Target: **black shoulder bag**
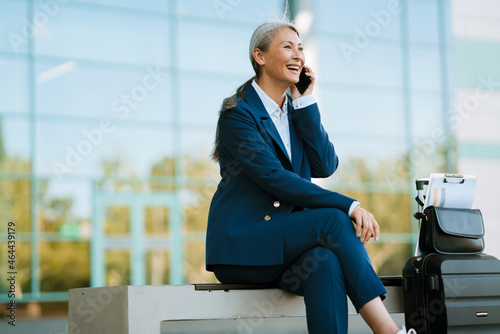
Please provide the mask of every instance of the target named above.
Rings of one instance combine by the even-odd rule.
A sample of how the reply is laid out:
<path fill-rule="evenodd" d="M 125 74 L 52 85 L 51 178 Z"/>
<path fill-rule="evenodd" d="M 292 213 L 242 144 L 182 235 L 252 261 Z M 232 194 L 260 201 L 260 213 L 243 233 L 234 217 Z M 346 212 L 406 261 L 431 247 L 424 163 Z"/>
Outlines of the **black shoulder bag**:
<path fill-rule="evenodd" d="M 443 208 L 430 206 L 425 209 L 420 228 L 419 241 L 420 250 L 424 253 L 457 254 L 477 254 L 483 252 L 484 248 L 484 226 L 481 212 L 477 209 L 461 209 Z"/>

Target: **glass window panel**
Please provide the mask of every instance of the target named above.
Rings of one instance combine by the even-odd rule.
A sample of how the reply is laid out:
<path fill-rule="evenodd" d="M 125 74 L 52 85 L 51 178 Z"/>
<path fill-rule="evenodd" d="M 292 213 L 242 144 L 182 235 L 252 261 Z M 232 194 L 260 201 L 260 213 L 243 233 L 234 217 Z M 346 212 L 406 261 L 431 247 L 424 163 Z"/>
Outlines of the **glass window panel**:
<path fill-rule="evenodd" d="M 413 140 L 413 148 L 410 153 L 409 151 L 407 165 L 411 166 L 415 175 L 418 177 L 428 177 L 431 173 L 435 173 L 438 171 L 443 172 L 447 172 L 446 168 L 444 146 L 444 142 L 434 140 L 432 137 L 428 138 L 418 138 Z"/>
<path fill-rule="evenodd" d="M 201 180 L 203 187 L 205 186 L 206 182 L 212 182 L 217 183 L 220 179 L 219 171 L 219 167 L 218 163 L 214 162 L 211 158 L 209 154 L 199 153 L 195 151 L 190 152 L 186 152 L 183 157 L 184 166 L 185 170 L 185 176 L 194 179 L 189 181 L 196 184 L 197 180 Z M 213 137 L 211 134 L 207 134 L 206 139 Z M 204 140 L 203 136 L 198 137 L 201 141 Z"/>
<path fill-rule="evenodd" d="M 41 55 L 57 56 L 69 58 L 81 58 L 119 63 L 152 64 L 163 66 L 168 66 L 169 43 L 168 34 L 168 20 L 153 17 L 133 15 L 129 12 L 120 12 L 109 9 L 85 7 L 76 7 L 68 5 L 60 8 L 60 13 L 52 18 L 48 24 L 41 28 L 36 40 L 36 52 Z"/>
<path fill-rule="evenodd" d="M 21 293 L 27 293 L 31 292 L 31 282 L 32 278 L 31 273 L 31 242 L 21 242 L 18 235 L 15 247 L 16 255 L 15 271 L 18 273 L 16 283 L 16 294 L 16 303 L 19 301 Z M 2 295 L 7 296 L 6 292 L 10 290 L 10 285 L 5 274 L 10 271 L 8 267 L 9 264 L 7 260 L 9 254 L 8 253 L 9 249 L 7 240 L 2 238 L 0 241 L 0 255 L 2 259 L 0 262 L 0 270 L 2 270 L 0 285 L 0 291 L 2 291 Z M 2 322 L 3 326 L 7 326 L 7 322 Z"/>
<path fill-rule="evenodd" d="M 163 13 L 167 13 L 169 5 L 170 0 L 141 0 L 140 2 L 136 0 L 74 0 L 71 2 L 80 3 L 85 3 L 95 5 L 100 5 L 120 7 L 124 8 L 133 9 L 146 10 Z"/>
<path fill-rule="evenodd" d="M 169 233 L 169 228 L 168 224 L 169 218 L 169 212 L 168 208 L 164 207 L 157 206 L 145 207 L 145 234 L 151 234 L 157 236 L 164 235 Z"/>
<path fill-rule="evenodd" d="M 61 182 L 54 180 L 40 180 L 38 184 L 39 216 L 40 221 L 39 223 L 41 231 L 59 233 L 73 239 L 87 239 L 90 235 L 89 227 L 92 213 L 92 184 L 90 179 L 88 182 L 82 182 L 67 180 Z"/>
<path fill-rule="evenodd" d="M 409 36 L 411 42 L 416 42 L 439 43 L 439 26 L 438 1 L 434 0 L 411 0 L 407 2 L 408 6 L 408 14 Z M 440 23 L 444 25 L 444 22 Z"/>
<path fill-rule="evenodd" d="M 414 92 L 411 97 L 411 122 L 413 138 L 413 149 L 403 156 L 392 166 L 396 172 L 391 176 L 395 179 L 403 183 L 408 176 L 408 170 L 413 169 L 413 175 L 423 177 L 439 170 L 444 170 L 444 153 L 443 149 L 445 141 L 443 126 L 442 103 L 441 105 L 442 98 L 439 93 L 422 93 Z"/>
<path fill-rule="evenodd" d="M 410 87 L 416 89 L 437 90 L 441 90 L 441 75 L 440 54 L 438 46 L 424 46 L 412 44 L 409 49 L 410 67 L 409 69 L 410 73 Z"/>
<path fill-rule="evenodd" d="M 355 90 L 337 89 L 329 88 L 321 91 L 321 101 L 319 104 L 322 116 L 322 121 L 326 129 L 333 133 L 352 134 L 364 136 L 403 136 L 405 132 L 404 123 L 405 117 L 404 113 L 403 100 L 401 94 L 366 90 Z"/>
<path fill-rule="evenodd" d="M 110 175 L 124 177 L 146 177 L 151 174 L 152 166 L 164 158 L 172 155 L 173 138 L 169 131 L 150 127 L 140 128 L 132 128 L 124 124 L 110 121 L 108 126 L 104 127 L 98 122 L 71 123 L 55 122 L 41 122 L 37 124 L 36 172 L 57 178 L 62 182 L 73 176 L 83 175 L 94 176 Z M 103 133 L 101 129 L 107 129 L 108 133 Z"/>
<path fill-rule="evenodd" d="M 29 172 L 31 168 L 30 145 L 30 137 L 29 121 L 27 117 L 20 118 L 6 117 L 0 117 L 0 171 L 25 172 Z"/>
<path fill-rule="evenodd" d="M 404 138 L 385 139 L 380 137 L 360 138 L 353 136 L 340 136 L 333 134 L 331 138 L 339 158 L 339 167 L 337 171 L 330 179 L 335 182 L 371 182 L 392 183 L 407 182 L 406 174 L 401 172 L 401 161 L 406 151 L 406 144 Z"/>
<path fill-rule="evenodd" d="M 32 39 L 32 26 L 28 24 L 30 21 L 27 17 L 27 1 L 16 1 L 12 0 L 8 1 L 2 0 L 4 1 L 0 1 L 0 31 L 3 31 L 0 35 L 0 51 L 5 51 L 23 54 L 28 52 L 28 42 L 31 37 Z"/>
<path fill-rule="evenodd" d="M 106 213 L 104 219 L 104 233 L 108 236 L 112 236 L 112 237 L 129 235 L 130 231 L 131 207 L 126 205 L 110 205 L 106 207 Z"/>
<path fill-rule="evenodd" d="M 348 38 L 343 42 L 354 44 L 357 39 L 366 36 L 371 40 L 379 38 L 400 39 L 400 19 L 401 7 L 398 1 L 388 1 L 384 0 L 368 1 L 358 0 L 354 1 L 330 0 L 320 0 L 315 2 L 315 18 L 314 22 L 317 28 L 321 31 L 348 34 Z M 398 5 L 393 8 L 393 4 Z"/>
<path fill-rule="evenodd" d="M 411 112 L 412 130 L 415 137 L 423 139 L 426 138 L 441 138 L 437 141 L 442 141 L 445 139 L 441 136 L 436 136 L 440 133 L 443 133 L 443 113 L 442 96 L 438 93 L 423 93 L 413 92 L 411 98 Z"/>
<path fill-rule="evenodd" d="M 82 64 L 77 61 L 69 61 L 65 62 L 37 62 L 37 112 L 47 114 L 90 116 L 116 118 L 117 122 L 138 119 L 144 120 L 171 121 L 170 107 L 171 103 L 170 77 L 163 69 L 152 66 L 146 66 L 139 68 L 110 69 Z"/>
<path fill-rule="evenodd" d="M 4 111 L 11 112 L 28 112 L 29 107 L 28 84 L 28 67 L 27 63 L 24 59 L 4 58 L 0 58 L 0 112 Z"/>
<path fill-rule="evenodd" d="M 205 242 L 186 242 L 184 248 L 186 258 L 185 262 L 186 268 L 186 276 L 187 283 L 193 284 L 197 282 L 211 282 L 216 283 L 218 282 L 213 273 L 206 270 L 205 267 Z"/>
<path fill-rule="evenodd" d="M 241 76 L 241 79 L 222 79 L 215 76 L 212 78 L 207 77 L 197 78 L 182 76 L 179 83 L 180 91 L 180 118 L 183 123 L 198 124 L 203 124 L 207 127 L 215 129 L 223 99 L 234 94 L 237 88 L 250 78 Z"/>
<path fill-rule="evenodd" d="M 201 71 L 207 75 L 216 76 L 218 72 L 233 74 L 242 74 L 249 77 L 253 76 L 253 72 L 248 55 L 248 46 L 253 30 L 229 25 L 211 25 L 181 20 L 179 26 L 179 68 L 191 71 Z"/>
<path fill-rule="evenodd" d="M 184 130 L 181 137 L 182 143 L 182 149 L 184 153 L 192 157 L 203 157 L 210 160 L 210 155 L 213 149 L 213 145 L 215 140 L 216 128 L 215 126 L 211 129 L 198 129 L 194 128 L 189 130 Z"/>
<path fill-rule="evenodd" d="M 130 251 L 114 250 L 108 250 L 105 255 L 106 261 L 106 286 L 112 286 L 129 285 L 131 281 L 130 280 L 131 271 L 130 264 Z"/>
<path fill-rule="evenodd" d="M 185 198 L 183 209 L 184 215 L 184 224 L 186 232 L 197 232 L 203 234 L 206 232 L 209 208 L 213 196 L 217 188 L 217 180 L 202 183 L 200 180 L 200 185 L 189 187 L 186 192 L 189 196 L 184 196 Z"/>
<path fill-rule="evenodd" d="M 346 191 L 344 194 L 350 197 L 355 198 L 362 203 L 364 208 L 374 214 L 381 227 L 381 232 L 391 233 L 411 233 L 411 224 L 418 222 L 410 220 L 412 219 L 412 212 L 409 210 L 413 208 L 414 199 L 409 193 L 403 193 L 378 191 L 376 190 Z M 382 237 L 386 241 L 390 241 L 390 236 L 386 236 L 382 233 Z"/>
<path fill-rule="evenodd" d="M 367 250 L 372 260 L 372 265 L 379 276 L 401 276 L 401 269 L 405 264 L 406 260 L 410 257 L 414 255 L 414 249 L 411 244 L 392 242 L 388 243 L 382 242 L 383 238 L 380 242 L 369 242 L 367 245 Z M 386 228 L 381 227 L 381 236 L 384 232 L 388 232 L 390 231 Z"/>
<path fill-rule="evenodd" d="M 401 87 L 402 83 L 402 58 L 400 45 L 396 43 L 374 41 L 365 47 L 358 49 L 360 53 L 352 53 L 342 49 L 343 39 L 336 37 L 332 37 L 320 36 L 318 40 L 318 53 L 319 67 L 317 71 L 318 80 L 337 83 L 367 85 L 391 87 Z"/>
<path fill-rule="evenodd" d="M 177 12 L 181 15 L 192 15 L 221 20 L 226 20 L 242 22 L 251 22 L 256 24 L 260 24 L 262 20 L 263 14 L 273 17 L 283 17 L 283 1 L 277 0 L 231 1 L 217 1 L 195 0 L 177 1 Z"/>
<path fill-rule="evenodd" d="M 168 284 L 169 280 L 170 268 L 169 261 L 170 263 L 170 252 L 165 250 L 150 250 L 146 252 L 146 284 L 157 285 Z"/>
<path fill-rule="evenodd" d="M 164 250 L 154 249 L 146 252 L 146 284 L 158 285 L 163 284 L 168 284 L 169 280 L 170 270 L 170 252 Z"/>
<path fill-rule="evenodd" d="M 3 176 L 0 179 L 0 218 L 5 227 L 7 222 L 11 221 L 15 223 L 16 233 L 31 232 L 31 199 L 30 192 L 31 184 L 29 179 L 10 180 Z M 1 232 L 5 233 L 6 229 Z"/>
<path fill-rule="evenodd" d="M 449 45 L 453 44 L 453 28 L 452 19 L 457 14 L 452 14 L 451 6 L 450 2 L 446 1 L 439 1 L 438 4 L 442 9 L 443 17 L 438 18 L 438 24 L 441 24 L 440 29 L 444 29 L 444 33 L 443 33 L 445 40 L 439 42 Z"/>
<path fill-rule="evenodd" d="M 89 258 L 90 246 L 88 242 L 42 242 L 40 245 L 40 288 L 42 292 L 66 291 L 69 289 L 90 285 L 90 256 Z"/>

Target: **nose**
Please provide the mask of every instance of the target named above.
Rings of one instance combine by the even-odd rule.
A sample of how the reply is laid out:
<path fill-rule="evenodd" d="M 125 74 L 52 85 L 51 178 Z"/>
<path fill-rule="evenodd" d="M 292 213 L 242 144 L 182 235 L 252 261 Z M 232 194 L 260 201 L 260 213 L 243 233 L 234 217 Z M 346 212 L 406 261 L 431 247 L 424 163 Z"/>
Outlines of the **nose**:
<path fill-rule="evenodd" d="M 296 48 L 295 50 L 294 48 L 293 58 L 302 62 L 303 65 L 305 61 L 305 56 L 303 52 L 304 51 L 301 51 Z"/>

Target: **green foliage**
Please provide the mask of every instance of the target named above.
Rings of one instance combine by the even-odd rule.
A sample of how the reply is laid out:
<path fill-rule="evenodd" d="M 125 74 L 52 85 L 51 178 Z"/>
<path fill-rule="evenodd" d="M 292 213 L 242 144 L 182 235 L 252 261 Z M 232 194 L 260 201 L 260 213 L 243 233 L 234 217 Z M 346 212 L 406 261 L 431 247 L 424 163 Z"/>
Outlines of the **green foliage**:
<path fill-rule="evenodd" d="M 385 233 L 412 233 L 411 224 L 417 223 L 412 217 L 412 208 L 417 208 L 412 197 L 413 191 L 409 187 L 408 183 L 390 183 L 396 179 L 387 177 L 396 172 L 402 160 L 398 158 L 393 160 L 386 159 L 370 168 L 366 160 L 362 158 L 348 158 L 343 164 L 338 174 L 332 177 L 330 181 L 341 180 L 337 184 L 329 183 L 327 187 L 332 190 L 342 193 L 359 201 L 364 208 L 372 213 L 379 224 L 382 238 Z M 412 244 L 392 242 L 376 242 L 372 239 L 367 246 L 373 266 L 380 276 L 401 275 L 401 270 L 406 259 L 412 255 Z"/>
<path fill-rule="evenodd" d="M 205 270 L 205 245 L 204 238 L 210 202 L 219 180 L 218 167 L 207 157 L 185 155 L 177 166 L 173 157 L 164 157 L 151 166 L 150 178 L 146 181 L 138 178 L 124 158 L 102 161 L 102 177 L 95 182 L 96 188 L 112 193 L 127 192 L 137 193 L 153 191 L 167 194 L 178 188 L 181 197 L 184 233 L 190 237 L 184 244 L 186 275 L 187 282 L 216 282 L 214 275 Z M 411 224 L 417 223 L 410 217 L 414 206 L 411 192 L 406 179 L 408 175 L 406 169 L 408 158 L 403 156 L 390 161 L 386 159 L 380 162 L 369 162 L 362 158 L 351 158 L 343 161 L 341 170 L 332 178 L 320 181 L 323 186 L 355 198 L 367 209 L 374 214 L 381 227 L 382 233 L 411 233 Z M 75 287 L 88 286 L 90 278 L 89 242 L 64 241 L 60 242 L 41 242 L 38 246 L 40 254 L 40 275 L 42 291 L 62 291 Z M 31 232 L 31 186 L 29 178 L 0 180 L 0 217 L 2 221 L 15 220 L 18 232 Z M 74 198 L 49 196 L 49 181 L 38 181 L 36 191 L 39 210 L 37 221 L 42 232 L 58 233 L 61 224 L 70 221 L 83 222 L 73 217 Z M 367 247 L 373 264 L 380 275 L 399 275 L 404 261 L 413 253 L 410 244 L 392 242 L 384 243 L 370 242 Z M 113 250 L 106 253 L 106 285 L 130 284 L 130 250 Z M 146 252 L 147 284 L 167 284 L 169 277 L 169 252 L 165 250 L 151 250 Z M 106 208 L 104 220 L 105 234 L 115 236 L 130 235 L 130 210 L 128 206 L 113 205 Z M 150 236 L 169 236 L 169 212 L 167 208 L 150 206 L 146 208 L 144 215 L 146 232 Z M 18 261 L 22 291 L 30 291 L 30 266 L 31 244 L 19 242 Z M 0 161 L 0 170 L 16 170 L 30 172 L 30 162 L 4 156 Z M 438 158 L 433 166 L 443 166 Z M 175 171 L 182 166 L 182 174 Z M 182 185 L 178 180 L 187 180 Z M 397 178 L 389 177 L 397 174 Z"/>
<path fill-rule="evenodd" d="M 39 244 L 40 248 L 40 283 L 41 291 L 45 292 L 54 291 L 66 291 L 72 288 L 90 286 L 90 273 L 89 242 L 72 242 L 43 242 Z"/>

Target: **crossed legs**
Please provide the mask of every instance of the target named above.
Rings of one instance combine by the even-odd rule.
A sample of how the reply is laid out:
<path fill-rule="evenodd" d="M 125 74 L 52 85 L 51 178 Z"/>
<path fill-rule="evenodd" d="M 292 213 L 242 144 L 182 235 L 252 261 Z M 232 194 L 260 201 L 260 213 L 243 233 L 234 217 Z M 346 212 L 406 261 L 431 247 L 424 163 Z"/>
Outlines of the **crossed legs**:
<path fill-rule="evenodd" d="M 385 288 L 374 271 L 365 248 L 356 236 L 351 220 L 344 212 L 336 209 L 325 208 L 294 212 L 289 215 L 285 228 L 284 245 L 284 264 L 272 266 L 252 266 L 220 265 L 214 267 L 214 272 L 220 281 L 226 283 L 258 283 L 275 281 L 284 289 L 292 293 L 304 296 L 309 334 L 332 333 L 347 334 L 347 294 L 355 307 L 375 333 L 388 334 L 395 334 L 398 330 L 382 303 L 381 298 L 386 292 Z"/>

